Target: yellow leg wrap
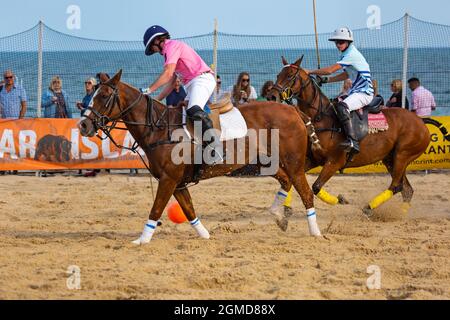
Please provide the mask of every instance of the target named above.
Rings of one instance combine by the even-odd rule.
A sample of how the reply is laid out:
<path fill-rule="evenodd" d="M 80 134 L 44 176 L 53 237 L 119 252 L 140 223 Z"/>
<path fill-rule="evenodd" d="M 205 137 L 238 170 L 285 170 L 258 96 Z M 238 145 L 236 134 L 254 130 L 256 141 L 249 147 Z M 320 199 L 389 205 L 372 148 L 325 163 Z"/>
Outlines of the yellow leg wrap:
<path fill-rule="evenodd" d="M 283 205 L 286 207 L 291 207 L 292 198 L 293 188 L 292 186 L 290 190 L 288 193 L 285 201 Z"/>
<path fill-rule="evenodd" d="M 401 206 L 401 209 L 404 214 L 407 214 L 411 206 L 411 204 L 406 202 L 403 202 Z"/>
<path fill-rule="evenodd" d="M 338 198 L 332 195 L 327 192 L 322 188 L 318 194 L 317 193 L 317 197 L 326 203 L 331 205 L 335 205 L 339 203 L 339 202 Z"/>
<path fill-rule="evenodd" d="M 385 190 L 377 196 L 370 202 L 369 203 L 370 208 L 373 209 L 377 208 L 378 207 L 385 202 L 389 200 L 393 196 L 393 192 L 390 190 Z"/>

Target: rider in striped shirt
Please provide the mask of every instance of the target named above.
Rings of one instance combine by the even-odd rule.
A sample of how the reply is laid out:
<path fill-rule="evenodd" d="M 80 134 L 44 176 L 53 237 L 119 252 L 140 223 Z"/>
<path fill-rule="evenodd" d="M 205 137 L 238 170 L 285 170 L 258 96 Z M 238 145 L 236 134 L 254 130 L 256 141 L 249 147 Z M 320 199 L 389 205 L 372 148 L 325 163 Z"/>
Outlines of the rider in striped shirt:
<path fill-rule="evenodd" d="M 370 68 L 366 60 L 353 44 L 353 32 L 345 26 L 337 29 L 329 40 L 334 41 L 337 48 L 342 54 L 340 60 L 334 65 L 324 68 L 316 70 L 306 70 L 308 74 L 321 76 L 330 75 L 340 70 L 344 70 L 340 74 L 327 78 L 321 78 L 323 83 L 343 81 L 347 79 L 352 79 L 352 84 L 347 97 L 342 97 L 336 107 L 338 117 L 342 124 L 348 139 L 340 145 L 349 152 L 354 154 L 359 153 L 359 145 L 351 122 L 350 111 L 358 110 L 369 104 L 373 100 L 374 92 L 371 75 Z"/>

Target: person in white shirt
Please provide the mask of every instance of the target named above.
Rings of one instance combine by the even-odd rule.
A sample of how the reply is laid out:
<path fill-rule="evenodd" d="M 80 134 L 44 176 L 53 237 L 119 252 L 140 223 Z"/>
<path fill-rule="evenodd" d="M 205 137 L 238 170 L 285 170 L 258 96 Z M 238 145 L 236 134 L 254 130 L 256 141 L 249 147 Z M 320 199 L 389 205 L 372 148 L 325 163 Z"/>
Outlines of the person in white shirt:
<path fill-rule="evenodd" d="M 254 87 L 250 85 L 250 77 L 248 72 L 241 72 L 238 77 L 236 84 L 232 87 L 230 91 L 231 93 L 231 97 L 233 104 L 237 105 L 244 104 L 257 99 L 257 95 L 256 91 Z"/>

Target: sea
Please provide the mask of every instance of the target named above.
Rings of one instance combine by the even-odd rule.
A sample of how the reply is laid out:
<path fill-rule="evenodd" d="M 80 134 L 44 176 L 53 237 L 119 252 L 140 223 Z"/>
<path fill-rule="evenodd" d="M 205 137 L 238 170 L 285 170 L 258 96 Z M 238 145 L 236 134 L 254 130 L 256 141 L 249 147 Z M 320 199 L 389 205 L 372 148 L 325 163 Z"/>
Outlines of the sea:
<path fill-rule="evenodd" d="M 53 76 L 59 75 L 63 82 L 63 88 L 68 94 L 70 107 L 76 116 L 79 114 L 74 104 L 84 97 L 84 81 L 99 72 L 106 72 L 112 76 L 120 69 L 124 70 L 122 80 L 138 88 L 147 87 L 154 81 L 163 69 L 163 58 L 157 54 L 150 57 L 145 56 L 143 51 L 103 50 L 101 51 L 54 51 L 44 52 L 42 58 L 43 91 L 47 89 Z M 244 49 L 240 50 L 219 50 L 217 54 L 217 72 L 221 77 L 223 90 L 232 87 L 235 83 L 240 72 L 245 71 L 250 74 L 251 84 L 259 94 L 264 81 L 275 80 L 282 67 L 281 56 L 292 62 L 304 55 L 302 66 L 309 69 L 318 67 L 318 58 L 315 50 L 307 49 Z M 450 48 L 410 48 L 408 52 L 408 68 L 407 77 L 418 77 L 421 81 L 422 85 L 433 93 L 437 104 L 437 109 L 432 115 L 450 115 Z M 24 87 L 28 96 L 28 106 L 27 117 L 36 117 L 38 82 L 38 52 L 0 52 L 0 70 L 12 69 L 17 77 L 16 81 Z M 378 81 L 379 93 L 387 100 L 391 95 L 390 84 L 393 79 L 402 79 L 403 49 L 369 49 L 361 50 L 371 67 L 372 77 Z M 320 66 L 332 65 L 339 60 L 339 52 L 334 49 L 320 50 Z M 322 88 L 329 97 L 334 97 L 340 92 L 341 84 L 327 84 Z M 207 64 L 213 64 L 213 50 L 198 50 L 200 54 Z M 411 91 L 407 88 L 407 96 L 410 100 Z"/>

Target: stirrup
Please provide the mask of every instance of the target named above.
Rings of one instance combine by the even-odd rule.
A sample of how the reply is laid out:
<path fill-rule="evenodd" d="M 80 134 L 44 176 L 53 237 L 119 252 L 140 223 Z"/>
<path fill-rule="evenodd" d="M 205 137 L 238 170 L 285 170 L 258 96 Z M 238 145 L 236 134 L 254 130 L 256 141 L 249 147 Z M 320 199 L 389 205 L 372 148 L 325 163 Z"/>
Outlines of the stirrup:
<path fill-rule="evenodd" d="M 349 139 L 346 141 L 341 143 L 340 145 L 347 153 L 351 153 L 356 154 L 360 152 L 358 144 L 354 140 L 350 139 Z"/>

